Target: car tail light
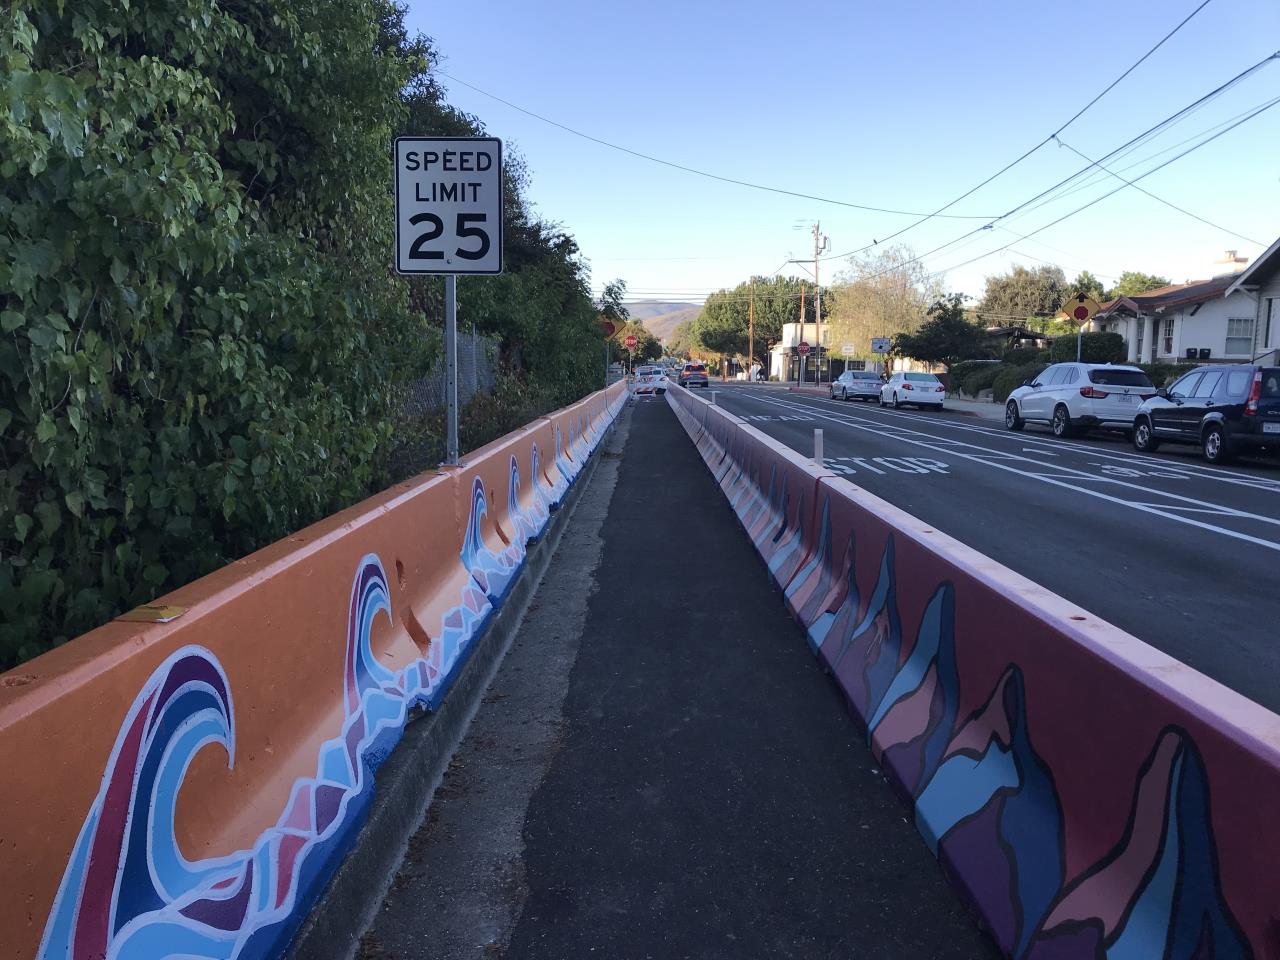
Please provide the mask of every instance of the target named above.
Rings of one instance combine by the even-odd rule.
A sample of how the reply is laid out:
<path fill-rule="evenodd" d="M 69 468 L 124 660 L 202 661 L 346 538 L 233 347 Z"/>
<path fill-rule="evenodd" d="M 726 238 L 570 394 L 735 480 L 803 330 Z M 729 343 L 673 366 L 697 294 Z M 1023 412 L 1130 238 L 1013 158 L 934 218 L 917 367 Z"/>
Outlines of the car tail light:
<path fill-rule="evenodd" d="M 1098 390 L 1091 386 L 1085 386 L 1080 388 L 1079 392 L 1082 397 L 1093 399 L 1101 399 L 1110 396 L 1107 392 Z"/>
<path fill-rule="evenodd" d="M 913 390 L 913 386 L 909 383 L 903 383 L 902 385 L 904 390 L 908 391 Z"/>
<path fill-rule="evenodd" d="M 1262 380 L 1261 371 L 1255 371 L 1250 393 L 1246 405 L 1244 413 L 1247 416 L 1256 416 L 1258 405 L 1261 396 Z"/>
<path fill-rule="evenodd" d="M 935 392 L 944 392 L 945 387 L 941 386 L 939 386 L 935 388 Z"/>

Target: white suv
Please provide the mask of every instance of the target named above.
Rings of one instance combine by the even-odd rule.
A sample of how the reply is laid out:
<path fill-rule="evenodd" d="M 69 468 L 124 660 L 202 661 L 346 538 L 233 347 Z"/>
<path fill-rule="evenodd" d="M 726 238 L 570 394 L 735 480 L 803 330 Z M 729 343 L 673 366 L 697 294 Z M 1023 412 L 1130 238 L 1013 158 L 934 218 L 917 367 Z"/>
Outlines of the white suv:
<path fill-rule="evenodd" d="M 1107 364 L 1059 363 L 1051 366 L 1012 392 L 1006 404 L 1005 421 L 1008 430 L 1022 430 L 1026 421 L 1048 422 L 1055 436 L 1062 438 L 1070 437 L 1094 428 L 1132 430 L 1135 413 L 1146 398 L 1154 395 L 1156 391 L 1146 373 L 1137 367 Z"/>

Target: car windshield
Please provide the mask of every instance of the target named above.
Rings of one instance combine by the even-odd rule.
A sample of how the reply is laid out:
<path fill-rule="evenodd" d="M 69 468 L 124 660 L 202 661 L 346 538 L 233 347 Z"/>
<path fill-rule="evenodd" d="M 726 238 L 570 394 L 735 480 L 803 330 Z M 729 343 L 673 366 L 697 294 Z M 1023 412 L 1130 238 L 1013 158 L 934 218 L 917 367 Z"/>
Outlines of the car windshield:
<path fill-rule="evenodd" d="M 1096 369 L 1089 371 L 1089 379 L 1093 384 L 1120 386 L 1147 387 L 1153 386 L 1147 375 L 1140 370 L 1118 369 Z"/>
<path fill-rule="evenodd" d="M 935 375 L 926 373 L 908 373 L 903 376 L 905 380 L 913 382 L 927 382 L 934 383 L 939 382 Z"/>
<path fill-rule="evenodd" d="M 878 381 L 879 379 L 878 375 L 872 372 L 856 372 L 852 374 L 852 379 L 859 380 Z"/>
<path fill-rule="evenodd" d="M 694 373 L 700 372 L 704 372 L 705 368 L 702 364 L 691 364 L 686 367 L 686 371 Z"/>

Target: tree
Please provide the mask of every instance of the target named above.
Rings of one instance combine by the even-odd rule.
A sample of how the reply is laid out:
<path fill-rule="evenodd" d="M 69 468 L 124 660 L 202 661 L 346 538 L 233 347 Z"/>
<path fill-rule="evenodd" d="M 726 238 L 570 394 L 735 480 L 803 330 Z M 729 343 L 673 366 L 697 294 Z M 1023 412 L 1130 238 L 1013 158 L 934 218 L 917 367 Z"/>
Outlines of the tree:
<path fill-rule="evenodd" d="M 663 351 L 661 343 L 640 323 L 628 320 L 612 337 L 614 359 L 627 359 L 630 355 L 625 342 L 628 336 L 635 336 L 638 341 L 633 355 L 636 362 L 655 361 L 661 358 Z"/>
<path fill-rule="evenodd" d="M 803 299 L 805 323 L 816 323 L 816 306 L 814 302 L 814 285 L 793 277 L 756 277 L 729 290 L 721 290 L 708 297 L 691 330 L 698 343 L 710 353 L 745 357 L 749 351 L 749 320 L 751 304 L 754 297 L 754 352 L 757 360 L 765 354 L 765 342 L 781 340 L 783 324 L 799 321 Z M 823 301 L 823 318 L 829 317 L 828 301 Z"/>
<path fill-rule="evenodd" d="M 679 324 L 670 335 L 667 345 L 667 352 L 672 356 L 683 358 L 697 357 L 701 354 L 709 352 L 698 340 L 693 329 L 694 320 L 688 320 Z"/>
<path fill-rule="evenodd" d="M 963 305 L 963 297 L 956 293 L 940 299 L 929 311 L 927 320 L 913 333 L 900 333 L 893 339 L 893 353 L 932 364 L 941 364 L 949 371 L 952 366 L 963 361 L 984 357 L 991 352 L 982 326 L 969 320 Z"/>
<path fill-rule="evenodd" d="M 888 247 L 874 255 L 859 259 L 851 258 L 849 270 L 839 275 L 824 301 L 824 309 L 830 301 L 832 334 L 829 342 L 833 344 L 852 343 L 860 358 L 871 359 L 870 342 L 873 337 L 888 337 L 916 330 L 927 316 L 929 305 L 943 295 L 937 277 L 927 271 L 908 245 Z"/>
<path fill-rule="evenodd" d="M 984 294 L 977 308 L 979 319 L 999 327 L 1020 321 L 1035 319 L 1041 328 L 1058 312 L 1065 297 L 1072 292 L 1067 286 L 1064 273 L 1060 267 L 1045 265 L 1032 269 L 1017 264 L 1006 274 L 986 277 Z"/>
<path fill-rule="evenodd" d="M 1104 286 L 1100 280 L 1088 270 L 1080 272 L 1074 280 L 1067 286 L 1066 295 L 1070 296 L 1079 293 L 1084 293 L 1100 303 L 1107 299 Z"/>
<path fill-rule="evenodd" d="M 1134 271 L 1123 271 L 1117 284 L 1107 295 L 1108 300 L 1121 296 L 1132 296 L 1144 293 L 1152 290 L 1171 285 L 1171 281 L 1167 278 Z"/>

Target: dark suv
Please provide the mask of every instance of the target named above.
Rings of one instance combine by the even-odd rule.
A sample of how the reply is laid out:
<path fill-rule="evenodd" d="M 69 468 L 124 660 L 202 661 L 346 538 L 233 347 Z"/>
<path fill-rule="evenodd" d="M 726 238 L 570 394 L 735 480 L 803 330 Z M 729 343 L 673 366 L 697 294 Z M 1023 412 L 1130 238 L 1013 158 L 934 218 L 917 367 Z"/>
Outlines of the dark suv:
<path fill-rule="evenodd" d="M 1141 452 L 1155 451 L 1162 442 L 1199 444 L 1207 461 L 1222 463 L 1243 448 L 1268 446 L 1280 449 L 1280 368 L 1251 365 L 1213 365 L 1196 368 L 1144 402 L 1137 412 L 1134 420 L 1133 445 Z"/>

